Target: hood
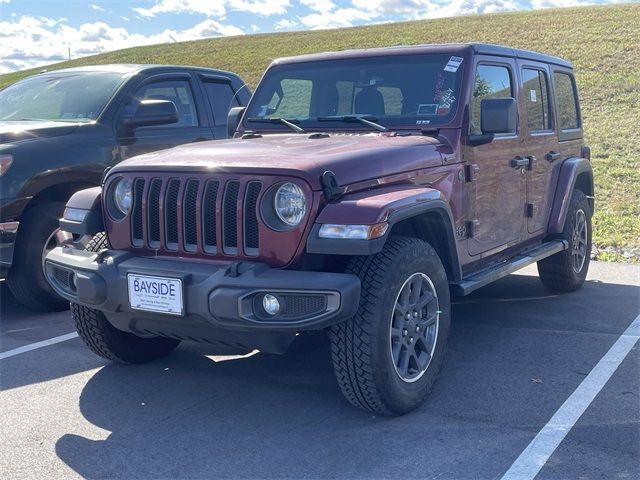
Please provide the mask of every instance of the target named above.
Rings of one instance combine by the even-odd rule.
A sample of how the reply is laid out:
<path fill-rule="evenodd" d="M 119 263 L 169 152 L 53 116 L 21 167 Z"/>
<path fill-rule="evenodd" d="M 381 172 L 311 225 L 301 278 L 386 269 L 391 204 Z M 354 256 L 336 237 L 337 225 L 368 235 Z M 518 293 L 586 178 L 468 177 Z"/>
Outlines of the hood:
<path fill-rule="evenodd" d="M 426 136 L 397 136 L 386 134 L 372 133 L 368 134 L 340 134 L 325 136 L 302 134 L 273 134 L 251 139 L 236 139 L 185 145 L 167 150 L 147 154 L 127 160 L 114 167 L 112 172 L 123 171 L 211 171 L 247 173 L 259 175 L 279 175 L 303 178 L 316 190 L 321 188 L 320 177 L 326 170 L 333 170 L 340 185 L 345 186 L 359 181 L 368 180 L 442 164 L 442 156 L 438 150 L 442 145 L 438 139 Z"/>
<path fill-rule="evenodd" d="M 34 120 L 32 121 L 0 121 L 0 143 L 8 143 L 28 139 L 53 137 L 70 134 L 80 125 L 85 123 L 52 121 L 42 120 Z"/>

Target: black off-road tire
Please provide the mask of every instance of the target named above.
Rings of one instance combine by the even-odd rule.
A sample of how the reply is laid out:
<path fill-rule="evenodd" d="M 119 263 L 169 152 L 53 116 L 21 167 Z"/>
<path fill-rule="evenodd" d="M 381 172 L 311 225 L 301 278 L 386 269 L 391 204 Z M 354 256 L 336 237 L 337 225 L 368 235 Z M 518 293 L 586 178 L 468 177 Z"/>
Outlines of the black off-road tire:
<path fill-rule="evenodd" d="M 110 324 L 102 312 L 71 302 L 71 311 L 79 336 L 92 351 L 99 356 L 112 361 L 126 363 L 145 363 L 163 357 L 171 353 L 179 344 L 179 340 L 162 337 L 139 337 L 131 333 L 119 330 Z M 108 240 L 105 233 L 98 233 L 87 245 L 87 250 L 96 252 L 109 247 Z"/>
<path fill-rule="evenodd" d="M 426 241 L 408 237 L 390 237 L 381 253 L 365 257 L 353 257 L 346 271 L 360 276 L 362 287 L 359 309 L 353 319 L 333 326 L 330 330 L 331 352 L 335 374 L 343 394 L 355 407 L 386 415 L 398 415 L 406 413 L 421 405 L 432 389 L 443 363 L 450 326 L 450 301 L 447 277 L 441 261 L 436 252 Z M 424 372 L 416 380 L 409 383 L 402 379 L 395 365 L 391 350 L 391 335 L 392 314 L 395 310 L 398 298 L 408 279 L 419 273 L 427 275 L 437 295 L 437 311 L 436 338 L 430 362 Z"/>
<path fill-rule="evenodd" d="M 586 278 L 590 261 L 590 257 L 592 246 L 592 212 L 586 196 L 582 191 L 574 189 L 570 202 L 563 231 L 557 238 L 568 241 L 569 245 L 568 249 L 541 260 L 537 264 L 540 279 L 545 287 L 552 292 L 557 293 L 573 292 L 582 286 Z M 582 251 L 584 260 L 580 268 L 575 268 L 575 251 Z M 580 226 L 582 213 L 584 217 L 584 226 L 587 234 L 580 241 Z"/>
<path fill-rule="evenodd" d="M 12 266 L 7 277 L 7 284 L 11 292 L 17 301 L 29 308 L 42 311 L 60 311 L 68 308 L 68 302 L 56 293 L 46 280 L 42 262 L 42 256 L 45 246 L 50 239 L 52 234 L 59 228 L 59 218 L 62 216 L 65 204 L 61 202 L 53 202 L 32 206 L 21 218 Z"/>

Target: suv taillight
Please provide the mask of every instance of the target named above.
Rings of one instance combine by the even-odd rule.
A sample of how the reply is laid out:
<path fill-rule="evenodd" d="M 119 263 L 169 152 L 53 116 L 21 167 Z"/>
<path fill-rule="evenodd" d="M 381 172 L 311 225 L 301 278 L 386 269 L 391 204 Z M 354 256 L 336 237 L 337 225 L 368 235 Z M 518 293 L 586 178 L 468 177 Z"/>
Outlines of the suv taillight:
<path fill-rule="evenodd" d="M 591 154 L 590 147 L 585 145 L 581 147 L 581 158 L 584 158 L 588 160 L 591 160 Z"/>

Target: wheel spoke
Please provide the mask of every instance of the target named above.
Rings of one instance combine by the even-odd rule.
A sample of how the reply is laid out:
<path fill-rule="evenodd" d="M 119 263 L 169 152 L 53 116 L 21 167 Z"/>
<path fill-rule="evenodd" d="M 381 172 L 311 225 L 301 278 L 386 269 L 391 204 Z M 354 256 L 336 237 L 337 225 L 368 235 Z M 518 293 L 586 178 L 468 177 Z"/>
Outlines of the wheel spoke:
<path fill-rule="evenodd" d="M 423 280 L 422 276 L 418 276 L 409 284 L 411 285 L 409 301 L 409 304 L 413 306 L 416 304 L 421 294 Z"/>

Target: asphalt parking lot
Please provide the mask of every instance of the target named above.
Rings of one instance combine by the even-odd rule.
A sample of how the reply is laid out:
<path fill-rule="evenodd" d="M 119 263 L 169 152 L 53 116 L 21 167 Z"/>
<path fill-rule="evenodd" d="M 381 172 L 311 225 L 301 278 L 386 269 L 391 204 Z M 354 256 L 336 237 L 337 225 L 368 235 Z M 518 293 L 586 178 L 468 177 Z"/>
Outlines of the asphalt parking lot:
<path fill-rule="evenodd" d="M 582 291 L 557 297 L 545 292 L 532 269 L 507 278 L 455 302 L 448 357 L 433 395 L 418 411 L 400 418 L 377 417 L 352 408 L 342 397 L 333 378 L 327 345 L 320 337 L 301 338 L 286 356 L 259 354 L 241 358 L 203 355 L 196 345 L 182 345 L 171 357 L 141 366 L 110 365 L 95 356 L 76 338 L 0 359 L 0 478 L 27 478 L 363 478 L 500 479 L 579 386 L 640 314 L 640 266 L 594 263 Z M 638 341 L 611 376 L 542 467 L 536 479 L 640 479 L 640 345 Z M 74 331 L 68 312 L 41 315 L 18 306 L 1 285 L 0 352 L 7 352 Z"/>

